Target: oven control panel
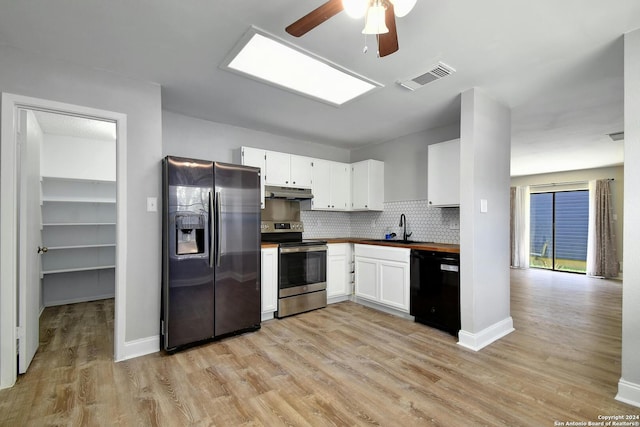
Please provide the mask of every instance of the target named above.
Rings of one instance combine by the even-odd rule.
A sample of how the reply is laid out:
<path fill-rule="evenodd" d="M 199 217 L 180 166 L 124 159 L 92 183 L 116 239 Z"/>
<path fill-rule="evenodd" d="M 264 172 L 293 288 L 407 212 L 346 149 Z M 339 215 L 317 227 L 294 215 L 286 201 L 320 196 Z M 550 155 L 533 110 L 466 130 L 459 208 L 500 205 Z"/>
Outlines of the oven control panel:
<path fill-rule="evenodd" d="M 283 222 L 271 221 L 261 221 L 261 233 L 267 233 L 290 232 L 303 232 L 304 230 L 303 223 L 298 221 Z"/>

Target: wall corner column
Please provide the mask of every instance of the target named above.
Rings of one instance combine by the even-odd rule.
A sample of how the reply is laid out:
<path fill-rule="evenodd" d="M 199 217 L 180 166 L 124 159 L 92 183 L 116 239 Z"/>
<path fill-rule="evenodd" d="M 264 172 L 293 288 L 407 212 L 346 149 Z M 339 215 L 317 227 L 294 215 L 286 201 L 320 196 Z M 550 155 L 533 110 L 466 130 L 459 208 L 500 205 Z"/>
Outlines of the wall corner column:
<path fill-rule="evenodd" d="M 482 92 L 474 88 L 462 93 L 460 135 L 461 144 L 460 207 L 461 293 L 461 330 L 459 334 L 459 345 L 477 351 L 513 331 L 513 323 L 510 313 L 510 271 L 509 267 L 510 237 L 509 233 L 511 113 L 509 108 L 492 99 Z"/>
<path fill-rule="evenodd" d="M 640 185 L 640 108 L 640 43 L 640 28 L 625 34 L 624 39 L 624 160 L 624 200 L 623 249 L 624 258 L 630 261 L 624 263 L 622 310 L 622 340 L 621 377 L 618 386 L 617 400 L 640 407 L 640 310 L 640 264 L 633 261 L 640 259 L 640 223 L 635 216 L 640 210 L 640 193 L 636 190 Z"/>

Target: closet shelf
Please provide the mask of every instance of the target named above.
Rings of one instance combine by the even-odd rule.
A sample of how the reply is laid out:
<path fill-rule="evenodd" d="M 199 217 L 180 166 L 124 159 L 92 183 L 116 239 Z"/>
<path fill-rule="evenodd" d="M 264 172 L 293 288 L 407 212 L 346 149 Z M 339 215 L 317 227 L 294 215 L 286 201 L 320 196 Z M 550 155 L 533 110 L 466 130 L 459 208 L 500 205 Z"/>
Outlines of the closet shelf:
<path fill-rule="evenodd" d="M 88 271 L 97 270 L 114 269 L 116 265 L 107 265 L 103 266 L 96 266 L 86 267 L 70 268 L 50 270 L 43 270 L 41 273 L 42 275 L 53 274 L 73 272 Z"/>
<path fill-rule="evenodd" d="M 83 178 L 56 177 L 52 176 L 45 176 L 41 176 L 41 180 L 60 181 L 74 182 L 83 183 L 116 183 L 116 180 L 106 180 Z"/>
<path fill-rule="evenodd" d="M 57 250 L 78 249 L 95 248 L 112 247 L 116 247 L 115 243 L 111 244 L 94 244 L 80 245 L 58 246 L 47 246 L 48 250 Z"/>
<path fill-rule="evenodd" d="M 42 226 L 45 227 L 70 226 L 105 226 L 116 225 L 116 223 L 114 222 L 96 222 L 94 223 L 43 223 Z"/>
<path fill-rule="evenodd" d="M 81 197 L 77 197 L 63 196 L 65 197 L 57 196 L 42 196 L 42 202 L 49 203 L 53 202 L 58 203 L 96 203 L 115 204 L 117 201 L 113 198 L 103 198 Z"/>

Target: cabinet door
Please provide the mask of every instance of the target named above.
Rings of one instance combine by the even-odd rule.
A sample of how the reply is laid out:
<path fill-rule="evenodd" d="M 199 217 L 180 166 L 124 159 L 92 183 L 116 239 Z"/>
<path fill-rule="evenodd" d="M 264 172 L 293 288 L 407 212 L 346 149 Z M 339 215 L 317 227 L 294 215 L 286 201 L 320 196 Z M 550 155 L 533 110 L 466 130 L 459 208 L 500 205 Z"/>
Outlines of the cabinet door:
<path fill-rule="evenodd" d="M 368 209 L 369 180 L 368 177 L 368 165 L 366 161 L 358 162 L 351 165 L 352 171 L 351 175 L 352 193 L 352 209 L 357 210 L 361 210 Z"/>
<path fill-rule="evenodd" d="M 351 197 L 353 210 L 373 210 L 382 211 L 384 200 L 384 162 L 373 160 L 367 160 L 352 164 L 352 171 L 351 175 L 352 183 L 352 192 Z"/>
<path fill-rule="evenodd" d="M 265 184 L 265 169 L 266 163 L 265 154 L 265 150 L 247 147 L 242 147 L 242 164 L 248 166 L 259 167 L 261 170 L 261 208 L 265 209 L 264 208 L 265 190 L 264 186 Z"/>
<path fill-rule="evenodd" d="M 362 257 L 355 257 L 355 292 L 356 296 L 368 299 L 375 301 L 379 301 L 378 292 L 378 262 L 375 260 Z"/>
<path fill-rule="evenodd" d="M 331 182 L 332 162 L 324 160 L 315 159 L 313 163 L 313 180 L 312 184 L 313 196 L 313 210 L 327 210 L 331 209 L 331 199 L 332 187 Z"/>
<path fill-rule="evenodd" d="M 428 202 L 430 206 L 438 206 L 442 207 L 453 206 L 459 206 L 460 202 L 460 139 L 429 145 L 428 150 Z"/>
<path fill-rule="evenodd" d="M 349 208 L 351 196 L 351 187 L 350 183 L 351 179 L 351 172 L 349 164 L 333 162 L 331 166 L 330 186 L 331 192 L 331 208 L 337 210 L 348 210 Z"/>
<path fill-rule="evenodd" d="M 349 291 L 348 286 L 349 280 L 348 261 L 347 257 L 349 252 L 348 249 L 349 244 L 329 244 L 327 252 L 327 297 L 343 296 L 348 295 Z"/>
<path fill-rule="evenodd" d="M 379 273 L 380 277 L 380 302 L 409 313 L 409 265 L 405 263 L 381 261 Z"/>
<path fill-rule="evenodd" d="M 266 173 L 265 182 L 270 185 L 285 186 L 290 186 L 290 161 L 291 155 L 278 152 L 266 151 Z"/>
<path fill-rule="evenodd" d="M 313 167 L 312 165 L 314 160 L 308 157 L 291 155 L 290 162 L 290 182 L 292 186 L 303 188 L 312 188 Z"/>
<path fill-rule="evenodd" d="M 269 313 L 276 311 L 277 307 L 277 292 L 278 268 L 277 264 L 278 256 L 277 248 L 266 248 L 261 250 L 261 282 L 262 304 L 262 314 Z"/>

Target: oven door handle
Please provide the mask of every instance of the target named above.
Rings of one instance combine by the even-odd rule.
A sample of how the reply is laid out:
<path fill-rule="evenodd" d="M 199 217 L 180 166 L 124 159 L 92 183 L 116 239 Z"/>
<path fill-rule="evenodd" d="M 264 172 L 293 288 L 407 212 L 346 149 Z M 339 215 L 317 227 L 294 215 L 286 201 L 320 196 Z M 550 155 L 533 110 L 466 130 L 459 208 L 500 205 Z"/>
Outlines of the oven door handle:
<path fill-rule="evenodd" d="M 289 253 L 315 252 L 327 251 L 328 246 L 324 245 L 318 245 L 316 246 L 306 246 L 290 247 L 280 248 L 280 253 L 284 254 Z"/>

